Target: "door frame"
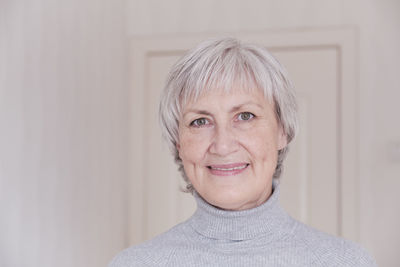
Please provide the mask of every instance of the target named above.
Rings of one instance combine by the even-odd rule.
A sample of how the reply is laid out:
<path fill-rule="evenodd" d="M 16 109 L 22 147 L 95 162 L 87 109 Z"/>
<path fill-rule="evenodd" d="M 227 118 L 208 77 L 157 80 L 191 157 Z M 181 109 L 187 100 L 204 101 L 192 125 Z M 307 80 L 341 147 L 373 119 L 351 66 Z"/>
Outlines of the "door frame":
<path fill-rule="evenodd" d="M 146 110 L 145 102 L 146 74 L 147 57 L 159 53 L 174 53 L 187 50 L 204 40 L 224 36 L 236 37 L 249 43 L 267 43 L 267 48 L 281 47 L 293 48 L 323 46 L 335 47 L 338 52 L 338 125 L 338 150 L 338 191 L 339 209 L 340 235 L 346 238 L 357 241 L 359 240 L 359 161 L 358 149 L 359 121 L 358 115 L 359 105 L 358 100 L 357 67 L 357 29 L 353 27 L 343 27 L 339 28 L 296 29 L 288 30 L 273 30 L 252 32 L 210 33 L 168 35 L 136 36 L 130 38 L 129 79 L 130 94 L 129 127 L 130 142 L 129 151 L 130 170 L 128 187 L 127 206 L 128 221 L 126 232 L 128 245 L 135 244 L 141 241 L 143 222 L 141 214 L 144 214 L 144 193 L 142 189 L 145 185 L 145 174 L 143 158 L 145 151 L 145 130 L 138 130 L 137 125 L 144 125 L 142 113 Z"/>

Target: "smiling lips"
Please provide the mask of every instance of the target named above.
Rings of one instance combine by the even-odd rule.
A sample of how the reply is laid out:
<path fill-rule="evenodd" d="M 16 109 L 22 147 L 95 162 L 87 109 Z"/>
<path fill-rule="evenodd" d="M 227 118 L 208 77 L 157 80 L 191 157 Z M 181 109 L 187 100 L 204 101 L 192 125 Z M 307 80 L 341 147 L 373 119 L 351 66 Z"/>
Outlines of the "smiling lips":
<path fill-rule="evenodd" d="M 207 166 L 211 173 L 211 174 L 221 176 L 227 176 L 236 175 L 241 173 L 250 165 L 247 163 L 235 163 L 231 164 L 213 165 Z"/>

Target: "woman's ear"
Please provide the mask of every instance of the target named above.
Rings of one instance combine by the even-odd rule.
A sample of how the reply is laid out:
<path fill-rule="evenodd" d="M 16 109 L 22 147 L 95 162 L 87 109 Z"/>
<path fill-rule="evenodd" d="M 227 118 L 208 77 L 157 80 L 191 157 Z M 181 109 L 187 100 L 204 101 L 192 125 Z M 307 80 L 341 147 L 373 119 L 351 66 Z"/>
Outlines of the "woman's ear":
<path fill-rule="evenodd" d="M 286 147 L 287 145 L 287 137 L 285 133 L 282 128 L 283 127 L 279 127 L 278 138 L 278 150 L 280 150 Z"/>

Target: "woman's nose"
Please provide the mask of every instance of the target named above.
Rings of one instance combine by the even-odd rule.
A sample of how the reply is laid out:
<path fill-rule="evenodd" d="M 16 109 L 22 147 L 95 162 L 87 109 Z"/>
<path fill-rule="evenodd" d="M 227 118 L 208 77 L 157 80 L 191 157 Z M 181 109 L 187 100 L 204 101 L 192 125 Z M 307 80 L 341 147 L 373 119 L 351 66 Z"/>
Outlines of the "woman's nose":
<path fill-rule="evenodd" d="M 231 126 L 225 126 L 223 127 L 216 127 L 212 142 L 210 148 L 210 153 L 220 156 L 226 156 L 236 151 L 238 146 L 238 144 Z"/>

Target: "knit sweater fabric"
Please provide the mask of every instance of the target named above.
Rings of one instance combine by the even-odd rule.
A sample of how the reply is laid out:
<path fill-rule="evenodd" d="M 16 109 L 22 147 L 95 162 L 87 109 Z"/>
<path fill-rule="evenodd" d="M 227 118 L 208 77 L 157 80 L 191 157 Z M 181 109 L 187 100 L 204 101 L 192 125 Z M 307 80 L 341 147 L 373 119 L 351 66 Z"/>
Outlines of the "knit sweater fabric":
<path fill-rule="evenodd" d="M 166 232 L 146 242 L 127 249 L 118 254 L 109 265 L 109 267 L 154 266 L 261 266 L 347 266 L 376 266 L 376 264 L 366 251 L 354 243 L 316 230 L 290 217 L 279 205 L 279 188 L 274 181 L 272 195 L 264 204 L 252 209 L 241 211 L 228 211 L 219 209 L 209 204 L 198 195 L 194 194 L 197 204 L 197 210 L 191 218 Z"/>

